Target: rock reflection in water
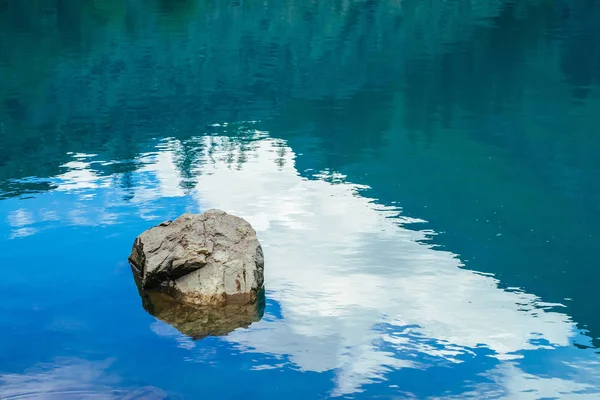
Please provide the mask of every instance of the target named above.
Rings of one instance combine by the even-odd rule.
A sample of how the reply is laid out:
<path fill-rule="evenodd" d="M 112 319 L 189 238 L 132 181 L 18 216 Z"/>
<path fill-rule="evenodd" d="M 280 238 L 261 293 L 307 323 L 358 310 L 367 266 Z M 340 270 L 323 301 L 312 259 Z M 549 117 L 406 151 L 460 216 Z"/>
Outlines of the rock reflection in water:
<path fill-rule="evenodd" d="M 224 336 L 239 328 L 247 328 L 254 322 L 258 322 L 264 316 L 265 300 L 264 290 L 258 295 L 258 301 L 254 304 L 231 304 L 224 306 L 201 306 L 185 304 L 177 301 L 168 295 L 161 292 L 141 289 L 137 275 L 134 270 L 132 270 L 138 291 L 141 298 L 143 308 L 151 315 L 173 326 L 179 331 L 195 340 L 201 339 L 207 336 Z"/>

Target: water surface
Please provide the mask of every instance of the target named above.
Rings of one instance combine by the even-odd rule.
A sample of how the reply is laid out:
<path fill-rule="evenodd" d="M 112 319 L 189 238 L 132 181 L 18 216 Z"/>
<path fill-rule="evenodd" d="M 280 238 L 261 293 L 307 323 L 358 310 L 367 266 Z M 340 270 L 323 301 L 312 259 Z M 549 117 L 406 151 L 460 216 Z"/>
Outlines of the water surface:
<path fill-rule="evenodd" d="M 315 2 L 35 0 L 0 3 L 0 290 L 5 299 L 0 305 L 0 398 L 180 399 L 185 398 L 445 398 L 591 399 L 600 397 L 600 301 L 597 297 L 600 201 L 600 3 L 592 1 L 353 1 Z M 222 336 L 190 337 L 179 322 L 151 314 L 139 294 L 126 261 L 135 237 L 146 228 L 185 212 L 200 212 L 216 207 L 248 219 L 257 231 L 265 253 L 266 304 L 260 320 Z"/>

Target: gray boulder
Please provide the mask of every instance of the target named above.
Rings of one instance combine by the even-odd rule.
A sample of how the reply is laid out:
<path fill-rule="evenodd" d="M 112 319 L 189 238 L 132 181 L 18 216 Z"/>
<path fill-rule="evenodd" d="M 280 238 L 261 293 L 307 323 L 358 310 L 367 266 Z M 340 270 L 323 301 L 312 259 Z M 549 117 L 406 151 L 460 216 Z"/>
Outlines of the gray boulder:
<path fill-rule="evenodd" d="M 264 279 L 263 275 L 264 263 L 263 252 L 254 230 L 247 221 L 219 210 L 209 210 L 202 214 L 184 214 L 173 221 L 164 222 L 144 232 L 135 240 L 129 261 L 139 276 L 142 290 L 159 290 L 167 293 L 177 300 L 197 305 L 254 304 L 263 288 Z"/>

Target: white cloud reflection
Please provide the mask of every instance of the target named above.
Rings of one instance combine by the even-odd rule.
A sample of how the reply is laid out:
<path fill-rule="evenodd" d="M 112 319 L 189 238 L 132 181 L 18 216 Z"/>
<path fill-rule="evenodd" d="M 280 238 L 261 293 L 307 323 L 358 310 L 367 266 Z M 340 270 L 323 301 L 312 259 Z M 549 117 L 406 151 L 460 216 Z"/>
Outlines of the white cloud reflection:
<path fill-rule="evenodd" d="M 433 249 L 427 242 L 432 232 L 418 229 L 417 220 L 399 215 L 399 210 L 379 205 L 373 200 L 361 195 L 362 186 L 344 182 L 344 177 L 334 172 L 320 172 L 314 181 L 301 177 L 295 168 L 293 151 L 281 140 L 266 138 L 253 142 L 242 163 L 231 162 L 241 157 L 240 144 L 226 137 L 194 138 L 203 153 L 195 166 L 196 188 L 194 194 L 200 209 L 220 208 L 248 219 L 257 230 L 266 255 L 266 283 L 269 296 L 281 306 L 282 319 L 268 316 L 248 329 L 237 330 L 224 338 L 243 351 L 268 354 L 287 360 L 303 371 L 336 371 L 332 396 L 360 392 L 365 384 L 382 380 L 391 370 L 403 368 L 425 369 L 434 365 L 457 363 L 474 355 L 477 347 L 490 349 L 500 366 L 488 373 L 503 376 L 503 393 L 512 393 L 515 380 L 527 386 L 526 374 L 511 361 L 522 357 L 521 351 L 568 345 L 576 332 L 575 325 L 566 314 L 554 311 L 534 295 L 517 290 L 502 290 L 494 277 L 463 269 L 460 261 L 453 253 Z M 136 190 L 134 201 L 144 207 L 153 198 L 183 196 L 180 174 L 174 160 L 180 144 L 173 141 L 164 145 L 162 152 L 144 167 L 144 173 L 155 178 Z M 557 378 L 541 384 L 558 392 L 564 382 Z M 173 336 L 154 326 L 153 330 L 159 335 Z M 539 344 L 543 338 L 548 344 Z"/>
<path fill-rule="evenodd" d="M 378 204 L 361 193 L 364 187 L 346 182 L 341 174 L 323 170 L 312 180 L 301 177 L 295 168 L 294 153 L 283 141 L 262 136 L 259 140 L 246 145 L 225 137 L 202 137 L 194 139 L 196 149 L 204 149 L 192 167 L 195 184 L 193 198 L 199 209 L 220 208 L 248 219 L 257 230 L 265 251 L 267 295 L 280 305 L 281 317 L 268 315 L 249 329 L 238 330 L 223 338 L 242 351 L 269 354 L 303 371 L 335 371 L 335 380 L 331 395 L 343 395 L 362 391 L 365 384 L 383 380 L 390 371 L 405 368 L 427 369 L 432 366 L 459 363 L 474 357 L 479 348 L 484 347 L 497 361 L 486 374 L 495 384 L 475 388 L 473 394 L 488 391 L 518 396 L 527 388 L 542 396 L 588 389 L 590 385 L 557 379 L 532 379 L 518 366 L 524 350 L 568 346 L 576 333 L 575 325 L 568 316 L 535 296 L 518 290 L 503 290 L 494 277 L 464 269 L 457 256 L 447 251 L 435 250 L 427 242 L 433 232 L 419 229 L 418 221 L 398 214 L 400 210 Z M 136 182 L 130 202 L 144 219 L 157 219 L 157 199 L 187 196 L 176 160 L 183 148 L 177 140 L 169 140 L 161 144 L 159 151 L 141 156 L 142 168 L 136 172 Z M 112 193 L 102 206 L 78 197 L 76 205 L 65 215 L 49 207 L 36 213 L 21 208 L 8 216 L 15 236 L 24 229 L 33 229 L 35 220 L 68 221 L 73 224 L 100 225 L 117 222 L 117 215 L 110 211 L 121 194 Z M 95 190 L 109 186 L 110 177 L 100 177 L 82 155 L 70 164 L 73 169 L 60 176 L 63 190 Z M 158 323 L 151 328 L 158 335 L 176 338 L 179 347 L 190 350 L 190 358 L 202 357 L 193 341 L 177 339 L 177 334 Z M 257 370 L 270 366 L 256 365 Z M 568 370 L 576 367 L 563 364 Z"/>
<path fill-rule="evenodd" d="M 136 186 L 135 194 L 132 201 L 137 204 L 146 204 L 153 200 L 163 197 L 181 197 L 186 194 L 181 187 L 181 174 L 175 163 L 175 153 L 182 151 L 182 146 L 178 141 L 173 140 L 163 142 L 160 147 L 161 151 L 140 157 L 144 165 L 138 171 L 140 179 Z"/>
<path fill-rule="evenodd" d="M 158 400 L 167 398 L 167 393 L 157 388 L 148 386 L 135 389 L 121 389 L 121 378 L 106 372 L 112 362 L 108 360 L 95 362 L 74 358 L 65 358 L 51 364 L 40 364 L 22 373 L 6 373 L 0 374 L 0 398 L 7 399 L 42 399 L 47 400 L 78 399 L 113 400 L 151 399 Z"/>
<path fill-rule="evenodd" d="M 95 154 L 69 153 L 73 160 L 61 165 L 64 172 L 52 178 L 52 183 L 56 186 L 55 191 L 69 194 L 69 208 L 62 207 L 61 201 L 55 201 L 40 209 L 34 207 L 27 209 L 23 207 L 9 213 L 7 220 L 10 227 L 9 239 L 21 238 L 33 235 L 51 226 L 46 223 L 81 226 L 103 226 L 121 223 L 117 209 L 126 204 L 122 199 L 125 194 L 122 189 L 115 188 L 114 181 L 115 175 L 107 175 L 98 170 L 99 165 L 105 167 L 116 162 L 94 160 Z M 137 180 L 133 196 L 129 201 L 139 208 L 139 215 L 149 220 L 160 218 L 156 215 L 156 206 L 152 206 L 153 201 L 166 197 L 180 197 L 186 195 L 178 186 L 180 181 L 179 172 L 174 162 L 174 154 L 179 150 L 177 142 L 166 142 L 164 151 L 142 155 L 140 161 L 143 166 L 136 171 Z"/>
<path fill-rule="evenodd" d="M 10 213 L 8 217 L 8 221 L 11 227 L 22 227 L 28 225 L 34 224 L 34 219 L 32 213 L 22 208 L 20 208 Z"/>
<path fill-rule="evenodd" d="M 537 297 L 527 293 L 499 289 L 497 279 L 461 268 L 461 263 L 453 253 L 432 249 L 426 242 L 428 232 L 406 228 L 413 220 L 392 217 L 397 211 L 385 208 L 358 193 L 359 186 L 348 183 L 333 184 L 322 180 L 309 180 L 301 177 L 295 169 L 293 150 L 279 151 L 286 143 L 272 139 L 264 139 L 254 144 L 256 157 L 249 157 L 241 168 L 232 168 L 222 159 L 208 154 L 233 145 L 228 138 L 207 139 L 205 158 L 212 157 L 212 163 L 204 163 L 197 184 L 197 198 L 201 209 L 216 207 L 247 218 L 255 227 L 265 248 L 267 289 L 270 297 L 280 304 L 283 318 L 263 320 L 248 330 L 237 330 L 225 339 L 236 344 L 243 350 L 285 356 L 303 371 L 336 370 L 334 395 L 354 393 L 366 383 L 383 378 L 390 369 L 407 367 L 426 368 L 419 356 L 427 355 L 443 362 L 459 362 L 460 354 L 470 354 L 475 347 L 484 346 L 492 350 L 498 360 L 508 360 L 519 357 L 518 352 L 541 347 L 531 341 L 543 338 L 553 346 L 567 346 L 576 329 L 567 315 L 539 307 Z"/>
<path fill-rule="evenodd" d="M 581 383 L 571 379 L 563 379 L 555 377 L 534 375 L 525 372 L 513 363 L 507 362 L 483 374 L 481 378 L 486 378 L 486 382 L 474 385 L 471 389 L 459 395 L 445 397 L 449 399 L 510 398 L 526 400 L 552 399 L 594 400 L 599 398 L 597 386 L 587 383 Z M 571 372 L 577 374 L 583 368 L 587 370 L 584 374 L 588 375 L 586 380 L 590 382 L 597 381 L 600 376 L 600 364 L 596 362 L 590 363 L 589 361 L 579 360 L 578 365 L 573 367 Z"/>
<path fill-rule="evenodd" d="M 57 184 L 56 190 L 69 192 L 74 191 L 82 191 L 86 190 L 110 187 L 110 177 L 102 176 L 93 168 L 93 163 L 99 163 L 98 161 L 94 162 L 89 160 L 97 155 L 91 154 L 76 154 L 71 156 L 75 159 L 62 165 L 61 168 L 65 169 L 65 172 L 56 176 Z M 93 195 L 94 192 L 87 192 L 87 195 Z"/>

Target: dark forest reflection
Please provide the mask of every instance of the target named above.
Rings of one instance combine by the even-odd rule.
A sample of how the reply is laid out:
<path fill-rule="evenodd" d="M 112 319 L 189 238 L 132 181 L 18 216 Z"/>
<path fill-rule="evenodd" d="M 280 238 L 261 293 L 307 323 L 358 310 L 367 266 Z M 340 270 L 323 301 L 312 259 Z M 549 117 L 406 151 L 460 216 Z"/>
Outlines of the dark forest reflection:
<path fill-rule="evenodd" d="M 253 3 L 186 1 L 70 1 L 40 0 L 24 2 L 2 2 L 0 54 L 3 78 L 0 82 L 0 133 L 4 145 L 0 148 L 0 180 L 3 192 L 18 193 L 7 187 L 7 180 L 31 176 L 44 177 L 56 175 L 67 151 L 102 152 L 112 159 L 133 159 L 155 131 L 184 138 L 197 133 L 204 125 L 220 121 L 267 120 L 285 136 L 301 129 L 317 136 L 329 155 L 328 166 L 337 169 L 348 163 L 358 161 L 364 152 L 379 152 L 386 147 L 386 133 L 392 130 L 426 146 L 435 145 L 440 127 L 450 135 L 457 129 L 472 131 L 470 138 L 454 137 L 455 141 L 474 140 L 511 149 L 518 142 L 524 150 L 541 137 L 565 154 L 553 160 L 561 171 L 581 169 L 593 162 L 588 150 L 595 121 L 589 104 L 580 104 L 595 93 L 600 76 L 597 30 L 584 28 L 600 18 L 598 2 L 557 3 L 550 1 L 511 2 L 491 1 L 467 8 L 461 1 L 423 3 L 418 1 L 376 2 L 299 3 L 291 7 L 279 2 Z M 559 126 L 573 133 L 567 136 L 543 134 L 543 126 Z M 547 158 L 533 148 L 533 161 L 548 169 Z M 481 128 L 492 124 L 495 131 Z M 541 113 L 532 121 L 532 112 Z M 142 126 L 153 126 L 151 133 Z M 353 135 L 344 134 L 353 127 Z"/>

